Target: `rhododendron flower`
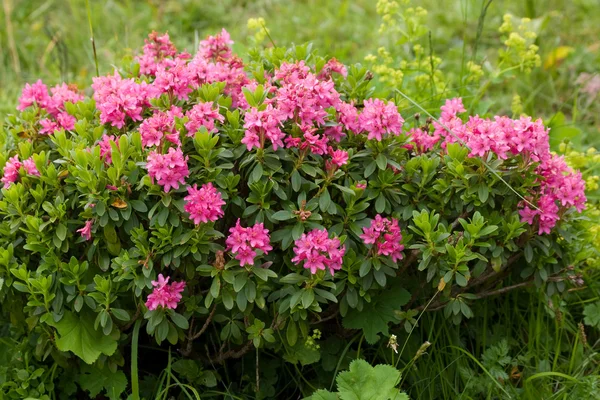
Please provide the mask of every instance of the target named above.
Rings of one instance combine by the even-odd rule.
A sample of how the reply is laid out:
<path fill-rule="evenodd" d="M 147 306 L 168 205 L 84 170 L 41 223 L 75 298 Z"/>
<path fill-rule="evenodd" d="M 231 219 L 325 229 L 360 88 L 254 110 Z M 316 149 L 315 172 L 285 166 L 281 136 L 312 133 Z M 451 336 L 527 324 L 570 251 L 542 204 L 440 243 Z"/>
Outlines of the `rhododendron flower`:
<path fill-rule="evenodd" d="M 187 55 L 182 56 L 181 54 L 171 62 L 167 64 L 169 66 L 161 65 L 157 68 L 156 77 L 152 85 L 153 89 L 153 96 L 158 97 L 164 93 L 169 93 L 181 100 L 187 100 L 189 93 L 191 93 L 196 85 L 197 80 L 194 70 L 188 67 Z"/>
<path fill-rule="evenodd" d="M 311 273 L 314 274 L 319 270 L 325 270 L 327 267 L 333 276 L 335 271 L 341 269 L 343 257 L 345 253 L 345 247 L 341 245 L 340 240 L 336 237 L 330 239 L 327 230 L 314 229 L 313 231 L 303 234 L 295 243 L 294 251 L 295 256 L 291 261 L 298 265 L 303 262 L 306 269 L 310 269 Z"/>
<path fill-rule="evenodd" d="M 276 94 L 277 108 L 284 119 L 297 119 L 302 128 L 310 127 L 314 125 L 321 126 L 325 124 L 325 120 L 328 115 L 327 109 L 331 107 L 336 108 L 340 102 L 340 95 L 336 90 L 334 86 L 334 82 L 330 80 L 324 81 L 320 81 L 314 74 L 310 73 L 308 67 L 307 68 L 302 61 L 296 64 L 282 63 L 280 69 L 275 73 L 275 78 L 279 80 L 281 86 Z"/>
<path fill-rule="evenodd" d="M 418 153 L 423 153 L 429 151 L 434 148 L 435 144 L 438 143 L 441 138 L 439 134 L 435 133 L 431 135 L 426 131 L 420 128 L 412 128 L 408 134 L 410 139 L 414 144 L 415 148 Z"/>
<path fill-rule="evenodd" d="M 58 117 L 59 113 L 65 110 L 65 102 L 76 103 L 83 100 L 84 96 L 78 92 L 77 87 L 72 85 L 68 85 L 65 83 L 60 84 L 50 89 L 52 94 L 50 102 L 46 106 L 47 111 L 54 116 Z M 66 118 L 64 115 L 62 119 Z M 70 115 L 66 113 L 66 115 Z"/>
<path fill-rule="evenodd" d="M 390 256 L 394 262 L 396 262 L 404 257 L 401 252 L 405 248 L 401 243 L 402 237 L 400 228 L 397 220 L 393 218 L 389 219 L 381 217 L 379 214 L 371 222 L 371 226 L 363 228 L 363 233 L 360 237 L 366 245 L 375 245 L 378 255 Z"/>
<path fill-rule="evenodd" d="M 338 117 L 339 122 L 344 126 L 346 130 L 356 133 L 360 131 L 358 116 L 359 117 L 358 111 L 353 104 L 349 103 L 340 102 L 337 107 Z"/>
<path fill-rule="evenodd" d="M 263 149 L 267 138 L 272 144 L 274 150 L 284 146 L 282 140 L 286 135 L 281 131 L 282 115 L 270 104 L 262 111 L 252 107 L 245 115 L 245 119 L 244 128 L 246 129 L 244 137 L 241 142 L 246 145 L 249 152 L 254 147 Z"/>
<path fill-rule="evenodd" d="M 40 80 L 33 84 L 26 83 L 22 91 L 21 97 L 19 99 L 19 105 L 17 106 L 17 110 L 22 111 L 34 104 L 41 108 L 46 108 L 51 102 L 51 98 L 48 92 L 48 87 Z"/>
<path fill-rule="evenodd" d="M 112 163 L 112 159 L 111 157 L 112 151 L 111 142 L 118 146 L 116 139 L 114 135 L 108 135 L 104 134 L 98 144 L 100 148 L 100 158 L 104 160 L 108 164 Z"/>
<path fill-rule="evenodd" d="M 196 183 L 192 187 L 188 187 L 188 194 L 184 199 L 186 202 L 183 209 L 190 214 L 190 219 L 197 225 L 201 223 L 206 223 L 210 221 L 215 221 L 224 215 L 222 207 L 225 204 L 220 193 L 211 183 L 206 183 L 198 190 Z"/>
<path fill-rule="evenodd" d="M 45 135 L 49 135 L 61 129 L 58 123 L 49 119 L 45 118 L 46 119 L 41 119 L 39 122 L 42 127 L 39 131 L 39 133 Z"/>
<path fill-rule="evenodd" d="M 471 116 L 466 123 L 456 116 L 459 112 L 466 112 L 460 98 L 447 100 L 442 108 L 442 114 L 438 122 L 434 123 L 434 137 L 444 137 L 443 148 L 449 143 L 461 142 L 470 149 L 469 157 L 485 157 L 491 152 L 502 160 L 512 156 L 520 155 L 525 162 L 537 163 L 535 173 L 540 176 L 539 196 L 536 200 L 534 195 L 529 201 L 534 203 L 536 209 L 523 202 L 520 212 L 522 221 L 532 225 L 537 221 L 539 234 L 549 233 L 559 220 L 561 212 L 568 207 L 574 207 L 580 212 L 585 208 L 585 183 L 580 173 L 576 173 L 559 157 L 553 156 L 550 152 L 548 131 L 540 120 L 533 121 L 530 117 L 522 117 L 516 120 L 497 116 L 492 120 Z"/>
<path fill-rule="evenodd" d="M 181 145 L 179 134 L 176 129 L 175 117 L 184 118 L 180 108 L 173 105 L 170 110 L 166 112 L 160 111 L 155 111 L 151 117 L 144 120 L 140 125 L 139 130 L 144 148 L 145 147 L 158 146 L 162 143 L 163 138 L 176 145 Z"/>
<path fill-rule="evenodd" d="M 175 309 L 182 298 L 181 294 L 185 288 L 187 282 L 183 281 L 169 283 L 170 276 L 165 278 L 162 274 L 158 274 L 158 281 L 152 281 L 151 283 L 154 288 L 152 292 L 148 297 L 146 303 L 145 303 L 149 310 L 155 310 L 159 307 L 171 309 Z"/>
<path fill-rule="evenodd" d="M 323 67 L 317 76 L 320 80 L 326 80 L 330 79 L 333 72 L 337 73 L 341 75 L 345 78 L 347 77 L 347 71 L 346 67 L 335 58 L 331 58 Z"/>
<path fill-rule="evenodd" d="M 23 161 L 23 165 L 22 165 L 28 175 L 36 176 L 40 176 L 40 174 L 32 157 L 29 158 Z"/>
<path fill-rule="evenodd" d="M 77 122 L 76 118 L 66 112 L 61 112 L 56 116 L 57 122 L 62 129 L 69 131 L 73 131 L 75 128 L 75 123 Z"/>
<path fill-rule="evenodd" d="M 145 41 L 142 54 L 136 58 L 140 66 L 140 73 L 146 75 L 155 75 L 158 69 L 166 66 L 165 63 L 168 58 L 172 58 L 177 54 L 177 50 L 170 40 L 168 33 L 159 36 L 158 32 L 152 31 Z"/>
<path fill-rule="evenodd" d="M 348 152 L 347 152 L 343 150 L 333 150 L 330 146 L 328 150 L 328 152 L 331 157 L 331 162 L 337 166 L 340 167 L 348 163 L 348 157 L 349 159 Z"/>
<path fill-rule="evenodd" d="M 143 108 L 149 106 L 148 100 L 151 96 L 152 90 L 146 82 L 137 83 L 133 78 L 127 79 L 123 79 L 115 69 L 114 75 L 111 75 L 93 78 L 93 82 L 92 87 L 95 91 L 93 97 L 96 102 L 96 106 L 100 113 L 100 119 L 103 124 L 108 123 L 118 128 L 122 128 L 125 124 L 126 117 L 129 117 L 135 121 L 141 121 Z"/>
<path fill-rule="evenodd" d="M 258 223 L 251 227 L 244 228 L 240 224 L 240 219 L 238 219 L 235 226 L 229 229 L 230 234 L 226 241 L 227 248 L 231 250 L 232 253 L 236 254 L 235 258 L 240 261 L 240 266 L 249 265 L 254 265 L 254 259 L 256 256 L 256 250 L 260 250 L 266 255 L 271 249 L 269 231 L 265 229 L 263 223 Z"/>
<path fill-rule="evenodd" d="M 401 132 L 404 121 L 393 102 L 384 103 L 381 99 L 366 99 L 364 102 L 364 108 L 358 119 L 358 125 L 361 131 L 367 132 L 369 140 L 374 139 L 381 141 L 386 134 L 392 134 L 398 136 Z"/>
<path fill-rule="evenodd" d="M 146 168 L 153 184 L 156 179 L 156 183 L 163 187 L 165 192 L 169 192 L 171 188 L 178 189 L 180 184 L 185 184 L 185 179 L 189 174 L 187 163 L 188 157 L 183 155 L 181 148 L 169 148 L 168 154 L 161 154 L 155 151 L 151 152 L 148 157 Z"/>
<path fill-rule="evenodd" d="M 81 228 L 77 230 L 86 241 L 89 241 L 92 237 L 92 233 L 91 231 L 93 223 L 93 220 L 87 220 L 83 228 Z"/>
<path fill-rule="evenodd" d="M 4 187 L 8 189 L 12 184 L 12 183 L 16 182 L 19 176 L 19 170 L 22 165 L 19 159 L 18 155 L 16 155 L 10 158 L 9 158 L 4 167 L 3 172 L 3 176 L 1 181 L 4 185 Z"/>
<path fill-rule="evenodd" d="M 188 131 L 187 136 L 192 137 L 203 125 L 209 133 L 217 133 L 218 130 L 215 126 L 215 121 L 224 122 L 224 116 L 220 114 L 218 106 L 213 106 L 213 103 L 205 102 L 200 102 L 192 107 L 185 115 L 188 117 L 188 122 L 184 125 Z"/>
<path fill-rule="evenodd" d="M 199 55 L 206 59 L 211 59 L 216 61 L 229 59 L 232 57 L 231 46 L 234 42 L 232 41 L 228 32 L 224 29 L 222 29 L 221 33 L 214 36 L 209 36 L 204 40 L 200 42 L 199 49 Z"/>

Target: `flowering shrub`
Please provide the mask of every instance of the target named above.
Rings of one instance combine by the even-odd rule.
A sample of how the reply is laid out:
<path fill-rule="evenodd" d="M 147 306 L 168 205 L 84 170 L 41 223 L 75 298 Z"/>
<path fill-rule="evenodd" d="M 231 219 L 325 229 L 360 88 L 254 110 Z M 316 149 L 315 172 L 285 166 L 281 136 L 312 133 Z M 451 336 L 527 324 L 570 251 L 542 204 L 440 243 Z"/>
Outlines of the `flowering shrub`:
<path fill-rule="evenodd" d="M 230 36 L 224 31 L 201 42 L 196 55 L 178 51 L 166 35 L 150 34 L 141 55 L 128 67 L 94 79 L 89 97 L 64 84 L 49 90 L 42 82 L 26 86 L 19 102 L 19 114 L 8 117 L 2 159 L 0 278 L 3 314 L 13 333 L 15 356 L 7 362 L 14 380 L 28 385 L 2 385 L 9 398 L 47 398 L 57 387 L 66 399 L 81 391 L 117 398 L 126 390 L 139 397 L 138 372 L 125 375 L 124 358 L 130 347 L 149 365 L 147 373 L 159 373 L 165 367 L 154 362 L 169 342 L 180 356 L 171 366 L 185 382 L 212 387 L 229 375 L 240 392 L 269 398 L 279 377 L 268 372 L 290 364 L 313 365 L 321 386 L 341 367 L 349 368 L 340 345 L 353 330 L 361 332 L 370 346 L 401 324 L 409 330 L 416 322 L 413 311 L 444 309 L 443 316 L 456 323 L 473 315 L 470 305 L 502 282 L 520 282 L 505 291 L 532 283 L 549 293 L 565 291 L 573 282 L 577 260 L 571 250 L 582 242 L 572 225 L 585 206 L 584 181 L 563 159 L 549 152 L 548 131 L 539 119 L 468 116 L 460 98 L 447 99 L 437 118 L 405 114 L 396 106 L 401 98 L 372 98 L 371 74 L 359 65 L 346 67 L 334 59 L 326 60 L 304 46 L 253 51 L 247 63 L 232 53 Z M 249 370 L 225 369 L 222 365 L 239 358 L 250 360 Z M 43 367 L 54 363 L 54 373 L 45 375 Z M 145 352 L 138 352 L 138 342 L 145 343 Z M 91 385 L 89 376 L 102 377 Z M 321 351 L 317 340 L 329 345 Z"/>

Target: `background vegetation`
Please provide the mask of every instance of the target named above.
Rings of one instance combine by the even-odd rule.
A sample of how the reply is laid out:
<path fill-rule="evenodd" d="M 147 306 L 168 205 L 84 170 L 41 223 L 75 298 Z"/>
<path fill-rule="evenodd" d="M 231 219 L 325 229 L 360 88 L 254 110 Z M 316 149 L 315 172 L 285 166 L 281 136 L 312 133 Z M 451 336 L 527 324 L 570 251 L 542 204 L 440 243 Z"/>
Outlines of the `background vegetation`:
<path fill-rule="evenodd" d="M 435 109 L 441 100 L 460 93 L 470 113 L 525 114 L 542 118 L 551 128 L 553 149 L 566 154 L 569 161 L 589 178 L 588 221 L 582 221 L 582 227 L 590 236 L 588 249 L 582 249 L 584 286 L 559 296 L 534 287 L 489 297 L 477 303 L 473 318 L 458 325 L 448 324 L 440 313 L 426 311 L 410 336 L 402 325 L 393 330 L 402 346 L 406 341 L 403 388 L 413 399 L 496 398 L 567 399 L 600 398 L 599 359 L 600 299 L 598 263 L 594 247 L 599 248 L 599 215 L 594 212 L 599 196 L 593 177 L 598 174 L 600 135 L 598 95 L 600 91 L 600 5 L 597 0 L 457 1 L 413 0 L 392 17 L 401 20 L 401 34 L 392 29 L 379 30 L 386 12 L 373 1 L 204 0 L 90 1 L 89 8 L 85 0 L 2 0 L 0 39 L 0 118 L 13 111 L 22 84 L 42 78 L 48 85 L 66 81 L 88 86 L 97 69 L 89 31 L 93 28 L 99 73 L 106 74 L 125 57 L 131 57 L 151 30 L 168 31 L 178 48 L 195 49 L 199 39 L 224 27 L 231 33 L 236 53 L 243 54 L 259 42 L 267 46 L 272 39 L 279 47 L 310 41 L 320 50 L 346 63 L 362 62 L 375 70 L 385 64 L 379 47 L 385 47 L 392 59 L 392 68 L 402 70 L 403 78 L 395 83 L 419 82 L 419 71 L 434 83 L 410 94 L 426 109 Z M 505 13 L 532 19 L 527 28 L 537 36 L 530 41 L 538 46 L 539 64 L 523 67 L 525 56 L 517 51 L 516 59 L 510 60 L 502 52 L 516 49 L 506 44 L 506 34 L 500 31 Z M 381 348 L 362 351 L 358 339 L 347 353 L 347 357 L 371 360 L 392 355 L 382 340 Z M 248 18 L 263 17 L 270 36 L 265 37 L 247 25 Z M 411 359 L 427 341 L 431 344 L 418 359 Z M 408 116 L 419 111 L 408 102 L 403 115 Z M 418 16 L 419 10 L 407 11 L 409 7 L 423 7 L 429 13 Z M 342 347 L 347 343 L 327 344 Z"/>

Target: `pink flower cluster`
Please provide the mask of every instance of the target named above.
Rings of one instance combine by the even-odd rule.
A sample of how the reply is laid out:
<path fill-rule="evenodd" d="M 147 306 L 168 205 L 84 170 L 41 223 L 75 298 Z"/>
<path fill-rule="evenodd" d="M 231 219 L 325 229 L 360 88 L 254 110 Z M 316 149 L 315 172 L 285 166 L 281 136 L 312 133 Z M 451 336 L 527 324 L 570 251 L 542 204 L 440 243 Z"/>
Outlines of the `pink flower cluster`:
<path fill-rule="evenodd" d="M 364 108 L 358 119 L 358 123 L 361 130 L 367 132 L 369 140 L 374 139 L 381 141 L 385 135 L 390 134 L 398 136 L 401 132 L 404 121 L 393 102 L 386 103 L 379 99 L 374 98 L 364 100 Z"/>
<path fill-rule="evenodd" d="M 224 116 L 220 114 L 218 106 L 213 106 L 213 103 L 201 102 L 192 107 L 186 114 L 188 121 L 185 126 L 188 131 L 187 136 L 193 137 L 198 130 L 203 126 L 204 126 L 209 133 L 217 133 L 218 129 L 214 126 L 216 121 L 223 123 L 224 121 Z"/>
<path fill-rule="evenodd" d="M 126 118 L 128 117 L 135 121 L 139 121 L 143 120 L 142 113 L 145 107 L 149 106 L 149 101 L 153 92 L 150 86 L 145 82 L 137 83 L 133 78 L 123 79 L 115 69 L 114 75 L 93 78 L 93 82 L 92 87 L 95 91 L 93 97 L 96 102 L 96 106 L 100 113 L 100 119 L 103 124 L 109 124 L 120 129 L 125 125 Z"/>
<path fill-rule="evenodd" d="M 162 67 L 166 67 L 166 63 L 168 59 L 173 57 L 177 54 L 177 50 L 170 40 L 168 33 L 161 35 L 153 31 L 145 41 L 142 54 L 136 58 L 140 66 L 140 73 L 146 75 L 155 75 L 158 69 Z"/>
<path fill-rule="evenodd" d="M 537 172 L 542 178 L 540 182 L 540 194 L 535 205 L 538 208 L 531 208 L 529 204 L 523 202 L 523 207 L 519 212 L 523 221 L 533 226 L 536 219 L 538 223 L 538 232 L 540 235 L 545 233 L 549 234 L 567 208 L 574 207 L 580 212 L 585 208 L 586 197 L 585 194 L 585 182 L 582 177 L 581 172 L 574 172 L 566 163 L 562 157 L 552 156 L 547 160 L 541 163 L 537 169 Z M 529 202 L 535 200 L 530 197 Z"/>
<path fill-rule="evenodd" d="M 368 245 L 374 245 L 377 250 L 377 255 L 390 256 L 395 263 L 404 257 L 401 252 L 405 247 L 401 244 L 402 238 L 401 231 L 398 222 L 395 218 L 387 219 L 378 214 L 368 227 L 363 227 L 363 234 L 359 237 Z"/>
<path fill-rule="evenodd" d="M 152 85 L 153 89 L 153 97 L 160 97 L 160 95 L 165 93 L 175 97 L 181 100 L 187 100 L 189 95 L 197 86 L 197 81 L 195 72 L 189 67 L 188 62 L 189 54 L 183 53 L 178 55 L 175 59 L 158 67 L 155 79 Z"/>
<path fill-rule="evenodd" d="M 40 176 L 39 172 L 32 157 L 27 159 L 22 162 L 19 159 L 18 154 L 8 159 L 3 169 L 3 176 L 0 181 L 4 184 L 4 188 L 8 189 L 12 184 L 18 180 L 19 176 L 19 170 L 23 167 L 25 171 L 28 175 L 36 176 Z"/>
<path fill-rule="evenodd" d="M 185 288 L 187 282 L 183 281 L 169 283 L 170 276 L 165 278 L 162 274 L 158 274 L 158 281 L 153 281 L 151 282 L 154 288 L 152 292 L 148 297 L 146 303 L 145 303 L 149 310 L 155 310 L 159 307 L 171 309 L 175 309 L 182 298 L 181 294 Z"/>
<path fill-rule="evenodd" d="M 169 148 L 168 154 L 161 154 L 155 151 L 151 152 L 148 156 L 146 168 L 153 184 L 155 181 L 164 188 L 164 192 L 169 192 L 171 188 L 178 189 L 180 184 L 185 186 L 185 179 L 189 174 L 187 163 L 189 156 L 184 156 L 181 148 Z"/>
<path fill-rule="evenodd" d="M 172 106 L 171 109 L 166 112 L 158 110 L 150 117 L 142 121 L 139 127 L 139 131 L 141 136 L 142 144 L 145 147 L 160 146 L 163 142 L 164 139 L 176 145 L 180 145 L 181 144 L 178 131 L 176 130 L 175 117 L 183 118 L 183 114 L 180 107 Z"/>
<path fill-rule="evenodd" d="M 258 148 L 264 148 L 266 138 L 272 143 L 274 151 L 284 146 L 282 140 L 285 136 L 281 129 L 283 117 L 281 113 L 270 104 L 264 110 L 260 111 L 255 108 L 250 109 L 245 115 L 245 119 L 244 128 L 246 129 L 244 137 L 241 142 L 246 145 L 248 151 L 255 147 Z"/>
<path fill-rule="evenodd" d="M 313 231 L 303 234 L 295 243 L 294 252 L 295 256 L 291 261 L 298 265 L 304 261 L 304 268 L 309 269 L 313 275 L 319 270 L 325 270 L 327 267 L 333 277 L 336 270 L 340 270 L 342 266 L 343 257 L 345 253 L 345 247 L 341 245 L 340 240 L 336 237 L 330 239 L 327 230 L 314 229 Z"/>
<path fill-rule="evenodd" d="M 226 240 L 227 247 L 231 252 L 235 254 L 235 258 L 240 261 L 240 266 L 249 265 L 254 265 L 254 260 L 256 256 L 256 250 L 260 250 L 266 255 L 271 249 L 269 231 L 265 229 L 263 223 L 258 223 L 251 227 L 244 228 L 240 224 L 240 220 L 238 219 L 235 226 L 229 229 L 230 234 Z"/>
<path fill-rule="evenodd" d="M 206 223 L 210 221 L 215 221 L 224 215 L 224 212 L 222 206 L 226 204 L 223 200 L 221 194 L 211 183 L 206 183 L 198 190 L 196 183 L 192 187 L 188 187 L 188 194 L 184 199 L 186 202 L 183 209 L 190 214 L 190 219 L 197 225 L 201 223 Z"/>
<path fill-rule="evenodd" d="M 544 126 L 541 120 L 532 121 L 531 117 L 524 117 L 514 120 L 507 117 L 496 116 L 493 120 L 473 116 L 465 123 L 456 115 L 466 111 L 460 98 L 448 99 L 441 108 L 442 112 L 438 123 L 434 123 L 434 138 L 444 138 L 443 148 L 449 143 L 462 142 L 470 149 L 470 157 L 484 157 L 491 152 L 502 160 L 519 155 L 525 163 L 537 163 L 536 173 L 541 176 L 539 196 L 530 197 L 528 201 L 536 203 L 535 208 L 524 202 L 520 211 L 521 220 L 533 225 L 537 219 L 539 234 L 549 233 L 567 207 L 574 207 L 581 212 L 585 206 L 585 184 L 580 173 L 575 173 L 562 159 L 551 154 L 549 144 L 548 130 Z M 424 146 L 422 138 L 417 135 L 416 146 Z"/>
<path fill-rule="evenodd" d="M 51 95 L 48 92 L 47 86 L 39 80 L 33 84 L 26 84 L 22 92 L 17 109 L 21 111 L 35 104 L 42 110 L 44 110 L 51 116 L 48 118 L 44 118 L 39 121 L 42 127 L 39 132 L 42 134 L 51 134 L 60 129 L 73 130 L 76 119 L 65 111 L 64 106 L 66 102 L 76 103 L 85 97 L 77 91 L 76 87 L 70 86 L 64 83 L 56 86 L 50 89 Z"/>

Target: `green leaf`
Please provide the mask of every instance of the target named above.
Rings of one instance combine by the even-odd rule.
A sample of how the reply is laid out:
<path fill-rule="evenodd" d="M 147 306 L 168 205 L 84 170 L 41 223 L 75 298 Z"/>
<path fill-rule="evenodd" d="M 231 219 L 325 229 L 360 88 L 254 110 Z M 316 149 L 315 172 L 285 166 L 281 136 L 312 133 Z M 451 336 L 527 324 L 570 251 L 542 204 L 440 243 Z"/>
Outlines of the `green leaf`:
<path fill-rule="evenodd" d="M 584 313 L 584 323 L 589 326 L 600 328 L 600 301 L 595 303 L 587 305 L 584 308 L 583 315 Z"/>
<path fill-rule="evenodd" d="M 57 227 L 56 232 L 57 237 L 62 241 L 63 241 L 66 239 L 67 233 L 67 229 L 63 224 L 59 224 Z"/>
<path fill-rule="evenodd" d="M 184 330 L 189 328 L 189 324 L 187 319 L 182 315 L 175 312 L 172 312 L 170 315 L 171 319 L 179 328 L 184 329 Z"/>
<path fill-rule="evenodd" d="M 370 303 L 365 303 L 361 312 L 355 309 L 349 309 L 347 314 L 343 320 L 343 326 L 347 329 L 362 329 L 365 335 L 365 338 L 369 344 L 373 344 L 377 342 L 379 338 L 378 334 L 381 333 L 385 336 L 389 336 L 388 323 L 396 320 L 396 315 L 395 311 L 398 310 L 410 300 L 410 293 L 403 288 L 393 287 L 373 297 Z"/>
<path fill-rule="evenodd" d="M 100 331 L 94 329 L 94 317 L 88 313 L 84 313 L 79 316 L 69 311 L 65 311 L 63 318 L 58 322 L 54 322 L 53 325 L 57 330 L 56 344 L 58 349 L 66 352 L 71 351 L 88 364 L 95 362 L 102 353 L 108 356 L 113 354 L 117 347 L 117 341 L 112 335 L 106 336 Z"/>
<path fill-rule="evenodd" d="M 295 169 L 291 175 L 291 179 L 292 187 L 295 192 L 297 192 L 299 191 L 301 187 L 302 179 L 298 171 L 296 170 Z"/>
<path fill-rule="evenodd" d="M 293 212 L 285 210 L 281 210 L 274 213 L 271 217 L 271 219 L 278 221 L 283 221 L 288 220 L 294 218 Z"/>
<path fill-rule="evenodd" d="M 322 193 L 319 198 L 319 204 L 320 210 L 325 213 L 328 209 L 331 202 L 331 200 L 329 192 L 327 188 L 322 192 Z"/>
<path fill-rule="evenodd" d="M 127 379 L 124 373 L 118 370 L 113 372 L 105 365 L 102 369 L 95 366 L 86 366 L 82 367 L 81 372 L 77 380 L 82 389 L 88 391 L 90 395 L 90 398 L 96 398 L 104 389 L 110 400 L 116 400 L 121 399 L 121 395 L 125 390 L 127 386 Z"/>
<path fill-rule="evenodd" d="M 359 400 L 366 399 L 391 400 L 408 400 L 408 396 L 395 387 L 399 382 L 401 374 L 397 369 L 389 365 L 379 365 L 372 367 L 368 362 L 361 359 L 357 359 L 352 362 L 348 371 L 341 372 L 336 379 L 340 399 L 355 399 Z"/>
<path fill-rule="evenodd" d="M 376 161 L 376 163 L 380 170 L 385 170 L 387 166 L 387 159 L 385 155 L 381 153 L 377 156 Z"/>
<path fill-rule="evenodd" d="M 297 342 L 298 334 L 296 325 L 294 321 L 290 319 L 288 323 L 288 326 L 286 332 L 286 338 L 290 346 L 294 346 Z"/>

